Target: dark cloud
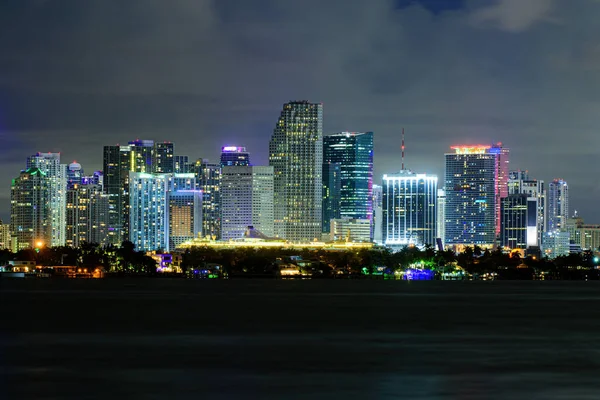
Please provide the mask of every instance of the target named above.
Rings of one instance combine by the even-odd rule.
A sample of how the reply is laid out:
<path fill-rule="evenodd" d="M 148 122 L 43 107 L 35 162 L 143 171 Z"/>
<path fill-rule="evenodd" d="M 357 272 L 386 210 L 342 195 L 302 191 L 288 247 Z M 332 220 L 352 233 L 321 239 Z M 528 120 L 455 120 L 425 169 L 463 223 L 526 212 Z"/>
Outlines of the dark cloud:
<path fill-rule="evenodd" d="M 600 75 L 599 25 L 600 1 L 565 2 L 542 0 L 435 1 L 431 0 L 319 0 L 291 1 L 269 0 L 128 0 L 49 0 L 43 1 L 11 0 L 0 3 L 0 133 L 6 145 L 0 154 L 4 157 L 0 179 L 7 185 L 23 166 L 27 155 L 39 151 L 61 151 L 67 163 L 76 158 L 88 171 L 101 168 L 102 145 L 127 142 L 135 137 L 175 141 L 176 152 L 215 159 L 222 144 L 247 145 L 256 163 L 267 163 L 268 141 L 283 102 L 299 98 L 324 102 L 325 132 L 371 130 L 375 132 L 376 176 L 399 170 L 399 131 L 407 128 L 407 164 L 415 170 L 443 174 L 443 155 L 452 143 L 501 141 L 512 149 L 512 165 L 546 181 L 559 176 L 571 183 L 571 204 L 592 222 L 598 222 L 592 182 L 597 181 L 592 159 L 598 146 Z M 6 197 L 0 199 L 1 210 L 8 210 Z"/>

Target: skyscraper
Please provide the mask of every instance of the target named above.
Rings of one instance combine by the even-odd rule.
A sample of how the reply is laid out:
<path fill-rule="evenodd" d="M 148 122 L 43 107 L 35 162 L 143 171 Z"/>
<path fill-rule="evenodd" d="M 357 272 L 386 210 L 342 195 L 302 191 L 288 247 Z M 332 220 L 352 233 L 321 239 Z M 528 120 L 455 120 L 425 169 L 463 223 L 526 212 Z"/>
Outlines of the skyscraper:
<path fill-rule="evenodd" d="M 67 192 L 66 221 L 66 246 L 78 247 L 84 243 L 95 243 L 103 246 L 108 244 L 108 239 L 109 195 L 104 193 L 102 185 L 93 183 L 81 184 L 74 184 Z"/>
<path fill-rule="evenodd" d="M 372 203 L 373 189 L 373 132 L 342 132 L 329 135 L 323 137 L 323 184 L 327 195 L 324 199 L 324 207 L 333 210 L 333 216 L 327 212 L 323 212 L 323 231 L 327 232 L 329 219 L 344 217 L 355 219 L 366 219 L 372 222 L 373 218 L 373 207 Z M 339 164 L 340 176 L 339 187 L 336 181 L 332 181 L 330 176 L 325 176 L 337 164 Z"/>
<path fill-rule="evenodd" d="M 190 168 L 189 157 L 186 155 L 176 155 L 173 157 L 174 163 L 174 171 L 172 172 L 179 173 L 186 173 L 190 172 Z"/>
<path fill-rule="evenodd" d="M 450 245 L 476 245 L 493 246 L 496 242 L 496 201 L 500 192 L 497 186 L 499 152 L 490 146 L 453 146 L 454 153 L 445 154 L 445 182 L 446 204 L 445 219 L 446 217 L 445 234 L 446 243 Z"/>
<path fill-rule="evenodd" d="M 312 241 L 321 237 L 322 223 L 322 185 L 323 143 L 322 139 L 323 109 L 321 104 L 310 103 L 306 101 L 293 101 L 285 104 L 276 125 L 269 146 L 269 165 L 274 168 L 274 204 L 275 236 L 297 242 Z"/>
<path fill-rule="evenodd" d="M 445 223 L 446 219 L 445 215 L 446 199 L 446 194 L 444 188 L 438 188 L 437 195 L 437 238 L 441 239 L 444 244 L 446 240 L 445 237 Z"/>
<path fill-rule="evenodd" d="M 202 191 L 203 199 L 203 210 L 202 221 L 203 225 L 202 236 L 217 239 L 221 239 L 221 222 L 220 199 L 221 173 L 221 168 L 219 164 L 210 163 L 207 159 L 198 159 L 190 170 L 196 175 L 197 188 Z"/>
<path fill-rule="evenodd" d="M 174 173 L 174 148 L 173 143 L 169 142 L 158 142 L 154 144 L 153 173 Z"/>
<path fill-rule="evenodd" d="M 169 209 L 167 201 L 168 183 L 169 174 L 154 174 L 134 172 L 129 172 L 129 189 L 130 187 L 129 200 L 130 204 L 129 211 L 129 240 L 136 246 L 136 250 L 146 251 L 150 251 L 162 249 L 167 249 L 169 236 Z"/>
<path fill-rule="evenodd" d="M 323 174 L 323 190 L 322 221 L 322 231 L 329 234 L 330 230 L 331 220 L 341 218 L 340 206 L 341 188 L 341 164 L 336 162 L 330 163 L 324 162 L 322 174 Z"/>
<path fill-rule="evenodd" d="M 174 251 L 180 244 L 198 237 L 202 234 L 202 191 L 195 189 L 181 189 L 168 192 L 169 222 L 169 237 L 167 251 Z"/>
<path fill-rule="evenodd" d="M 51 205 L 48 200 L 50 196 L 49 191 L 52 183 L 51 180 L 44 171 L 37 167 L 32 167 L 22 171 L 18 177 L 12 181 L 11 190 L 11 231 L 12 241 L 16 242 L 14 248 L 19 249 L 17 250 L 38 247 L 37 243 L 41 243 L 45 246 L 52 245 Z"/>
<path fill-rule="evenodd" d="M 267 166 L 225 166 L 222 170 L 221 193 L 221 235 L 224 240 L 241 238 L 248 227 L 252 226 L 267 236 L 272 237 L 274 232 L 273 188 L 274 184 L 273 175 L 273 167 Z"/>
<path fill-rule="evenodd" d="M 528 209 L 527 222 L 527 247 L 537 246 L 541 246 L 542 237 L 546 224 L 545 208 L 546 200 L 546 194 L 544 181 L 530 178 L 527 171 L 510 171 L 508 183 L 508 196 L 515 195 L 519 195 L 523 194 L 527 196 Z M 532 206 L 535 211 L 532 210 Z"/>
<path fill-rule="evenodd" d="M 566 227 L 566 222 L 569 217 L 569 207 L 568 186 L 567 182 L 561 179 L 555 179 L 548 184 L 547 203 L 547 232 L 564 231 Z"/>
<path fill-rule="evenodd" d="M 220 162 L 221 160 L 221 167 L 230 166 L 247 166 L 251 165 L 250 160 L 249 154 L 245 147 L 230 146 L 226 146 L 222 148 Z"/>
<path fill-rule="evenodd" d="M 382 244 L 382 234 L 383 206 L 383 189 L 381 185 L 374 184 L 373 187 L 373 230 L 373 241 L 378 244 Z"/>
<path fill-rule="evenodd" d="M 397 174 L 383 176 L 383 243 L 390 246 L 399 245 L 414 245 L 418 246 L 429 245 L 435 245 L 437 222 L 437 176 L 422 174 L 416 174 L 406 169 Z"/>
<path fill-rule="evenodd" d="M 75 184 L 80 184 L 84 173 L 82 168 L 80 164 L 74 161 L 74 162 L 68 165 L 67 170 L 67 189 L 71 189 Z"/>
<path fill-rule="evenodd" d="M 528 229 L 529 224 L 536 228 L 536 202 L 531 202 L 531 207 L 529 207 L 528 194 L 511 194 L 501 199 L 501 228 L 500 243 L 504 248 L 511 249 L 526 249 L 531 242 L 537 243 L 537 232 Z M 528 238 L 528 234 L 534 235 L 534 238 Z"/>
<path fill-rule="evenodd" d="M 60 163 L 60 153 L 38 153 L 27 158 L 27 169 L 38 168 L 45 174 L 48 180 L 48 201 L 50 209 L 49 219 L 50 217 L 51 235 L 50 246 L 63 246 L 65 243 L 66 200 L 67 180 L 67 170 L 66 165 Z"/>
<path fill-rule="evenodd" d="M 496 203 L 495 217 L 496 229 L 495 234 L 498 239 L 500 234 L 501 222 L 501 199 L 508 195 L 508 190 L 509 168 L 510 152 L 508 148 L 503 147 L 502 143 L 498 143 L 491 146 L 488 152 L 497 156 L 496 163 L 496 167 L 495 188 L 496 196 L 495 205 Z"/>

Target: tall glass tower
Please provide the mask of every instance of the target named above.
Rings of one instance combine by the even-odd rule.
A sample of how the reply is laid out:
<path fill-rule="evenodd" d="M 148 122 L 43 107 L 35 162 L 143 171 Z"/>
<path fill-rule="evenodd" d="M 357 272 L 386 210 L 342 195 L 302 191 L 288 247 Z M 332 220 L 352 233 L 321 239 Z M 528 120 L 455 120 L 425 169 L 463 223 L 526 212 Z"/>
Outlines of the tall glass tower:
<path fill-rule="evenodd" d="M 368 219 L 372 224 L 373 218 L 373 132 L 344 132 L 323 136 L 323 174 L 324 196 L 323 231 L 328 232 L 329 221 L 334 218 Z M 340 181 L 338 186 L 326 172 L 331 172 L 329 166 L 339 164 Z M 336 213 L 329 214 L 329 209 Z"/>
<path fill-rule="evenodd" d="M 322 134 L 323 112 L 322 104 L 305 101 L 293 101 L 285 104 L 276 125 L 269 146 L 269 165 L 274 168 L 274 204 L 275 236 L 297 242 L 312 241 L 321 237 L 322 231 L 322 192 L 323 138 Z"/>
<path fill-rule="evenodd" d="M 569 216 L 568 187 L 567 182 L 561 179 L 555 179 L 549 183 L 547 197 L 548 201 L 547 206 L 547 232 L 560 231 L 564 231 L 566 228 L 566 221 Z"/>
<path fill-rule="evenodd" d="M 129 172 L 130 187 L 129 200 L 130 205 L 129 220 L 129 239 L 136 246 L 136 250 L 141 251 L 166 250 L 168 246 L 169 232 L 169 218 L 168 195 L 169 175 Z"/>
<path fill-rule="evenodd" d="M 446 153 L 445 158 L 445 191 L 446 195 L 445 228 L 446 245 L 474 245 L 493 246 L 496 242 L 496 232 L 497 210 L 496 203 L 499 196 L 498 183 L 498 152 L 490 146 L 453 146 L 454 153 Z"/>

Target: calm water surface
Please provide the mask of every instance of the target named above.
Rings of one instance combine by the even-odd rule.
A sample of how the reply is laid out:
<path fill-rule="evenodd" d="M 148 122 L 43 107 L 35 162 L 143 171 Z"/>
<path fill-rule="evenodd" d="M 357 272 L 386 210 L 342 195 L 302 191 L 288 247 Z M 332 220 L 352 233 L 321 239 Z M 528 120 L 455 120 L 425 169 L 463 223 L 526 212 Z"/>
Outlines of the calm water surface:
<path fill-rule="evenodd" d="M 600 399 L 600 282 L 419 282 L 373 281 L 250 281 L 112 280 L 0 280 L 0 333 L 0 399 L 288 399 Z"/>

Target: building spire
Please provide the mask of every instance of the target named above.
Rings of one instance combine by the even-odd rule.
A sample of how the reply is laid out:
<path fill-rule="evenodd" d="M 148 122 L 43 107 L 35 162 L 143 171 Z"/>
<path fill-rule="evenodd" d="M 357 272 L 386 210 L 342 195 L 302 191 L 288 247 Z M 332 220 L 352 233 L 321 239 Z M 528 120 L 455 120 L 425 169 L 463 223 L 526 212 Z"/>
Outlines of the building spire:
<path fill-rule="evenodd" d="M 402 140 L 401 144 L 402 158 L 402 166 L 401 170 L 404 171 L 405 167 L 404 162 L 405 143 L 404 142 L 404 128 L 402 128 Z"/>

